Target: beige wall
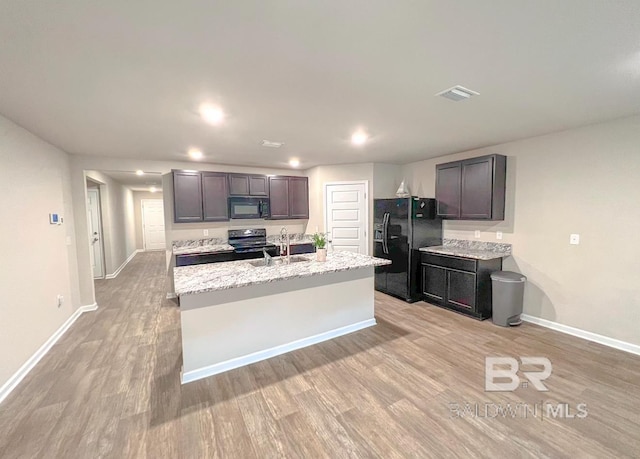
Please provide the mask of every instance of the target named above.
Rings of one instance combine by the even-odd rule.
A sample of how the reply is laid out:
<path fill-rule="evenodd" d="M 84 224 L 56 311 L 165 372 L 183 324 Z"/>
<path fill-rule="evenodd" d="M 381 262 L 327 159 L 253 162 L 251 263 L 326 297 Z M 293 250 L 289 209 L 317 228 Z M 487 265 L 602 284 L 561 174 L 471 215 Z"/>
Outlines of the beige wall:
<path fill-rule="evenodd" d="M 134 200 L 132 191 L 110 177 L 99 171 L 90 170 L 85 173 L 86 178 L 100 184 L 101 215 L 102 219 L 105 264 L 106 270 L 106 275 L 114 274 L 136 249 L 135 234 Z"/>
<path fill-rule="evenodd" d="M 69 158 L 67 154 L 31 134 L 0 115 L 0 206 L 3 218 L 0 224 L 0 239 L 3 244 L 0 268 L 0 289 L 2 296 L 0 303 L 0 388 L 31 357 L 74 312 L 80 304 L 76 268 L 74 221 L 69 183 Z M 64 220 L 62 225 L 49 225 L 49 213 L 60 213 Z M 64 295 L 63 306 L 57 307 L 57 294 Z"/>
<path fill-rule="evenodd" d="M 635 344 L 640 344 L 640 292 L 638 281 L 640 270 L 640 243 L 636 237 L 640 222 L 638 203 L 640 195 L 640 116 L 609 122 L 406 165 L 404 171 L 414 192 L 426 196 L 435 196 L 435 164 L 485 154 L 496 153 L 508 155 L 506 217 L 504 222 L 444 222 L 444 236 L 474 240 L 474 230 L 481 230 L 481 240 L 496 241 L 495 231 L 503 231 L 504 241 L 513 244 L 513 256 L 505 261 L 504 268 L 524 273 L 528 278 L 525 299 L 525 313 Z M 580 245 L 569 245 L 569 233 L 580 233 Z"/>
<path fill-rule="evenodd" d="M 397 190 L 403 178 L 404 167 L 400 165 L 377 163 L 373 163 L 373 195 L 374 199 L 394 198 Z"/>

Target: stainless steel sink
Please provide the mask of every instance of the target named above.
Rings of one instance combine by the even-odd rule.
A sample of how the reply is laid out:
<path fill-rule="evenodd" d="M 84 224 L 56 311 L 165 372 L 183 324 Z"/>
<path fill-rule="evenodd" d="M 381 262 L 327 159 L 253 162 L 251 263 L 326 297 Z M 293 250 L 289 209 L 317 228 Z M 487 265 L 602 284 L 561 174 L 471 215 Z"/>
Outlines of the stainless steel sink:
<path fill-rule="evenodd" d="M 287 265 L 287 257 L 273 257 L 269 260 L 263 258 L 256 260 L 254 260 L 247 262 L 251 265 L 255 267 L 265 267 L 272 266 Z M 303 262 L 310 262 L 311 260 L 305 256 L 295 255 L 291 255 L 290 258 L 290 262 L 291 264 Z M 269 265 L 266 261 L 270 261 Z"/>

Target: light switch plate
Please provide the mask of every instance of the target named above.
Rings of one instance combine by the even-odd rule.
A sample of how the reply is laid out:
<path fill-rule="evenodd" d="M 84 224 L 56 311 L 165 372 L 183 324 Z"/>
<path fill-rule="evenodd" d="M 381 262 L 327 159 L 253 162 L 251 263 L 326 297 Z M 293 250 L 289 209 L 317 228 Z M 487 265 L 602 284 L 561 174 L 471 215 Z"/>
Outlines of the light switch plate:
<path fill-rule="evenodd" d="M 579 245 L 580 241 L 580 235 L 578 234 L 571 234 L 570 237 L 570 244 L 573 245 Z"/>
<path fill-rule="evenodd" d="M 496 239 L 501 240 L 503 239 L 503 233 L 501 231 L 497 231 L 496 234 Z"/>
<path fill-rule="evenodd" d="M 475 238 L 480 238 L 481 236 L 481 232 L 479 230 L 475 230 Z"/>
<path fill-rule="evenodd" d="M 203 231 L 203 235 L 206 236 L 210 235 L 209 234 L 209 233 L 208 229 L 204 229 Z"/>

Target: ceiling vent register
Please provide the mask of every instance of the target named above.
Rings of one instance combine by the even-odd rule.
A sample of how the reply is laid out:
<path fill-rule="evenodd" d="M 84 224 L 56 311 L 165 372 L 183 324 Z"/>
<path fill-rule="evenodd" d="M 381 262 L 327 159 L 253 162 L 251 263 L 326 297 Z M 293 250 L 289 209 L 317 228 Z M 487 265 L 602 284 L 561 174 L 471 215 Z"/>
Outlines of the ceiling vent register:
<path fill-rule="evenodd" d="M 466 100 L 474 96 L 480 95 L 475 91 L 465 88 L 461 86 L 457 85 L 444 91 L 437 93 L 436 96 L 440 96 L 458 102 L 456 101 Z"/>

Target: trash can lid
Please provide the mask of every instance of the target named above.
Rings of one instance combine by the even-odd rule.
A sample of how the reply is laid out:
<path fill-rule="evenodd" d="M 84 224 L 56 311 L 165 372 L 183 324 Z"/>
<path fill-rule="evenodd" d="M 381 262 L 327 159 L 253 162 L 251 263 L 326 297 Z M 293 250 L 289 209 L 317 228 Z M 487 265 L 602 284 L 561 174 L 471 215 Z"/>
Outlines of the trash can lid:
<path fill-rule="evenodd" d="M 525 282 L 527 277 L 522 274 L 514 272 L 506 271 L 498 271 L 491 274 L 491 279 L 494 280 L 504 282 Z"/>

